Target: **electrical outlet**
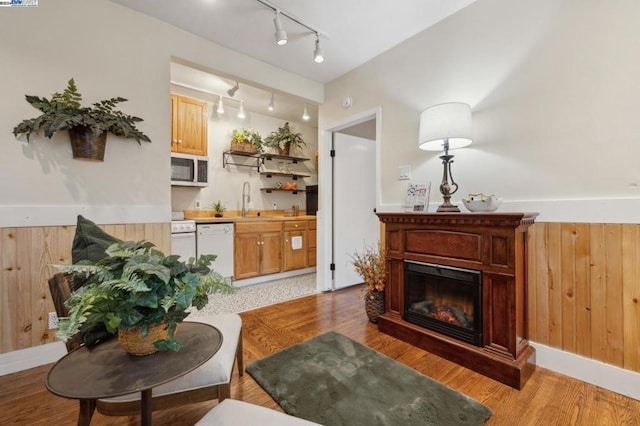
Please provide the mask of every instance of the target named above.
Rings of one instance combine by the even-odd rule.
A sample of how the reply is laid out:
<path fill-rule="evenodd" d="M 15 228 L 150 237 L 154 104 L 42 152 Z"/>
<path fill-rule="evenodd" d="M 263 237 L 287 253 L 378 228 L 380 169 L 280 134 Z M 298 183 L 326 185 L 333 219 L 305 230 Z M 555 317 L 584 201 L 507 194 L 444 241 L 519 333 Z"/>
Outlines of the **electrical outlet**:
<path fill-rule="evenodd" d="M 56 312 L 49 312 L 48 315 L 48 329 L 57 329 L 59 324 L 58 318 Z"/>
<path fill-rule="evenodd" d="M 274 201 L 272 205 L 273 209 L 273 210 L 277 210 L 277 203 L 275 202 Z"/>
<path fill-rule="evenodd" d="M 196 209 L 200 209 L 201 207 L 201 201 L 199 200 L 195 200 L 195 207 Z"/>

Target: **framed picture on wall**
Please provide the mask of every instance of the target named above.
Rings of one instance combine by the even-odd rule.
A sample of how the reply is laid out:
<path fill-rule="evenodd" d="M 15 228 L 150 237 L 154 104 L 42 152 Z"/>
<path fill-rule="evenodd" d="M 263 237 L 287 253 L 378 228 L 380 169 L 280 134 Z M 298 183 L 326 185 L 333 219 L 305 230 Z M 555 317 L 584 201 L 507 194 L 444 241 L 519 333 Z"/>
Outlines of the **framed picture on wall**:
<path fill-rule="evenodd" d="M 404 206 L 404 210 L 408 212 L 427 212 L 428 210 L 431 182 L 419 183 L 411 182 L 407 184 L 407 188 Z"/>

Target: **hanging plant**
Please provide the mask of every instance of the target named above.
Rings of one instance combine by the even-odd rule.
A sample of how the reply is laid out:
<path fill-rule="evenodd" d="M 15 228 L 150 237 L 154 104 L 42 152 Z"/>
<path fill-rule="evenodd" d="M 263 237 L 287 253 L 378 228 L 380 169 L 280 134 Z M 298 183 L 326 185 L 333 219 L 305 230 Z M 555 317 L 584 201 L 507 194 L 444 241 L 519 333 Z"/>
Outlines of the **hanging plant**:
<path fill-rule="evenodd" d="M 28 143 L 33 135 L 43 131 L 45 137 L 51 139 L 56 132 L 67 130 L 70 135 L 75 158 L 85 158 L 103 160 L 107 132 L 117 136 L 129 139 L 134 139 L 140 145 L 142 141 L 150 142 L 150 138 L 135 126 L 144 119 L 126 114 L 116 109 L 117 105 L 128 100 L 121 97 L 112 98 L 95 103 L 90 107 L 81 106 L 82 96 L 78 91 L 73 78 L 68 81 L 67 88 L 61 93 L 57 92 L 52 95 L 51 100 L 30 95 L 26 95 L 27 102 L 43 113 L 38 117 L 24 120 L 14 127 L 13 133 L 16 138 L 24 134 Z M 102 147 L 94 147 L 94 143 L 102 143 Z"/>

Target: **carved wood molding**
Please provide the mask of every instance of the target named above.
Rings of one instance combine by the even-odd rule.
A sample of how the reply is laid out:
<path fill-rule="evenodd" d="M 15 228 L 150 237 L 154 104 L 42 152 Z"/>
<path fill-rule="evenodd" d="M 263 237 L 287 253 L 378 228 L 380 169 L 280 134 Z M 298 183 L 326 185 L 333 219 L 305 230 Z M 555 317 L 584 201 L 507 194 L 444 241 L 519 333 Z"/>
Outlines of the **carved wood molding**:
<path fill-rule="evenodd" d="M 429 224 L 438 225 L 458 225 L 483 226 L 514 227 L 520 225 L 532 225 L 539 213 L 431 213 L 378 213 L 379 220 L 384 223 L 420 224 L 421 225 Z"/>

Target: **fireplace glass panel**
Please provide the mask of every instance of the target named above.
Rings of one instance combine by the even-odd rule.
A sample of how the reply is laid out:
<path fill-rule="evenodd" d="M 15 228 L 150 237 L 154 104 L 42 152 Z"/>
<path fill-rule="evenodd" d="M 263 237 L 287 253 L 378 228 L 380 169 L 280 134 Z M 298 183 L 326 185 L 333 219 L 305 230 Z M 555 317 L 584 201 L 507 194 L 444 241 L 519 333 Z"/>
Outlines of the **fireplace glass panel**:
<path fill-rule="evenodd" d="M 405 262 L 405 320 L 478 346 L 482 346 L 481 283 L 481 272 L 477 271 L 431 264 L 412 262 Z"/>

